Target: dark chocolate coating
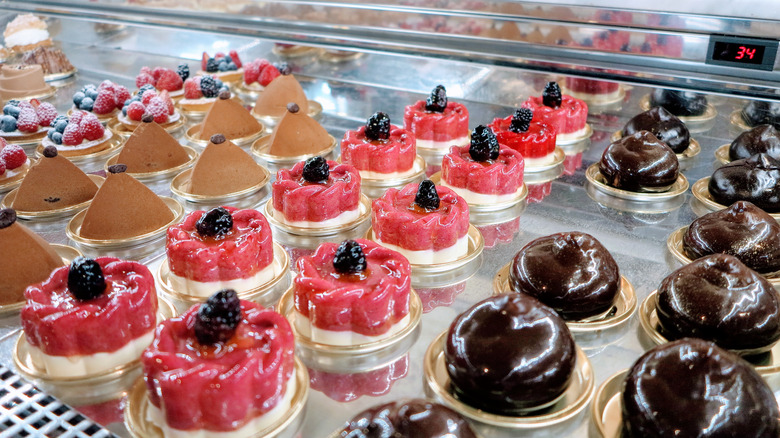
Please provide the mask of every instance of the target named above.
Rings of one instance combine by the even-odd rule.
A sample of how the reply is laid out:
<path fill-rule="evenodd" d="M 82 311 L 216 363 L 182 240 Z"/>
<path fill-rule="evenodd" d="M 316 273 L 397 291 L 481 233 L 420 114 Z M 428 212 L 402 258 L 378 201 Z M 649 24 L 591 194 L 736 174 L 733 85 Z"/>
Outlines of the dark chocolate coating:
<path fill-rule="evenodd" d="M 491 297 L 478 303 L 456 318 L 449 330 L 444 351 L 446 366 L 456 396 L 469 405 L 495 414 L 513 416 L 520 415 L 523 410 L 551 402 L 563 393 L 569 385 L 576 361 L 576 353 L 574 341 L 565 323 L 554 311 L 529 295 L 510 293 Z"/>
<path fill-rule="evenodd" d="M 780 159 L 780 134 L 774 126 L 770 125 L 760 125 L 740 134 L 731 144 L 729 148 L 729 155 L 730 161 L 747 158 L 758 153 L 766 153 L 777 159 Z"/>
<path fill-rule="evenodd" d="M 475 434 L 467 422 L 457 413 L 449 408 L 439 404 L 420 399 L 414 399 L 406 402 L 392 402 L 370 408 L 356 415 L 343 428 L 339 436 L 343 438 L 380 438 L 403 437 L 438 438 L 476 438 Z"/>
<path fill-rule="evenodd" d="M 770 273 L 780 270 L 780 224 L 768 214 L 748 201 L 737 201 L 728 208 L 707 214 L 695 220 L 688 228 L 683 237 L 683 248 L 686 255 L 693 260 L 710 254 L 719 253 L 729 254 L 736 257 L 748 267 L 760 273 Z"/>
<path fill-rule="evenodd" d="M 643 130 L 652 132 L 655 137 L 668 146 L 676 153 L 681 153 L 687 149 L 690 143 L 690 134 L 688 129 L 684 123 L 671 113 L 662 107 L 655 107 L 648 110 L 635 116 L 627 122 L 622 131 L 623 135 L 627 136 Z"/>
<path fill-rule="evenodd" d="M 780 337 L 780 295 L 766 279 L 740 262 L 737 258 L 724 254 L 713 254 L 699 259 L 675 271 L 663 280 L 656 296 L 656 308 L 659 322 L 665 334 L 674 339 L 685 337 L 696 337 L 714 342 L 723 348 L 735 350 L 759 349 L 774 344 Z"/>
<path fill-rule="evenodd" d="M 529 294 L 557 311 L 560 316 L 567 320 L 578 320 L 606 312 L 611 308 L 620 289 L 620 276 L 618 266 L 607 249 L 597 240 L 589 234 L 578 232 L 565 232 L 539 238 L 528 243 L 516 254 L 511 265 L 510 284 L 514 291 Z"/>
<path fill-rule="evenodd" d="M 770 213 L 780 212 L 780 162 L 766 154 L 757 154 L 745 159 L 733 161 L 715 170 L 709 182 L 708 189 L 713 199 L 718 203 L 724 205 L 730 205 L 739 200 L 748 200 L 760 208 Z"/>
<path fill-rule="evenodd" d="M 630 369 L 623 387 L 622 398 L 622 416 L 623 438 L 756 438 L 777 437 L 780 430 L 778 406 L 771 389 L 750 364 L 733 354 L 707 341 L 689 338 L 658 346 L 644 354 Z"/>
<path fill-rule="evenodd" d="M 699 116 L 705 113 L 707 106 L 707 100 L 705 95 L 689 91 L 685 91 L 662 89 L 655 89 L 650 96 L 650 104 L 654 107 L 662 107 L 675 116 Z"/>
<path fill-rule="evenodd" d="M 751 100 L 742 111 L 742 117 L 749 126 L 756 126 L 764 124 L 768 124 L 772 125 L 776 128 L 780 129 L 780 101 L 769 101 Z"/>
<path fill-rule="evenodd" d="M 671 186 L 678 179 L 679 165 L 676 155 L 667 145 L 660 141 L 651 133 L 647 131 L 640 131 L 626 136 L 608 146 L 603 153 L 599 167 L 608 185 L 625 190 L 639 191 L 643 188 L 659 188 Z"/>

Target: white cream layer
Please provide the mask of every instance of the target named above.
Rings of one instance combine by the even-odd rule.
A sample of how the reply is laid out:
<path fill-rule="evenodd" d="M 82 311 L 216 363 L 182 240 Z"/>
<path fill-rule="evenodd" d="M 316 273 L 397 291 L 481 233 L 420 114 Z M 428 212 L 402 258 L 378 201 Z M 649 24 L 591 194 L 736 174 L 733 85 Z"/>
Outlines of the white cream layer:
<path fill-rule="evenodd" d="M 275 219 L 282 223 L 292 227 L 305 228 L 312 228 L 331 227 L 343 225 L 357 220 L 360 215 L 360 207 L 353 210 L 346 211 L 337 216 L 337 217 L 318 222 L 310 221 L 291 221 L 287 220 L 283 212 L 275 209 L 273 210 Z"/>
<path fill-rule="evenodd" d="M 18 46 L 22 46 L 34 44 L 44 41 L 50 38 L 48 31 L 44 29 L 32 28 L 21 30 L 10 35 L 5 38 L 6 46 L 11 47 Z"/>
<path fill-rule="evenodd" d="M 172 289 L 178 292 L 185 292 L 189 295 L 200 297 L 207 298 L 216 292 L 222 289 L 232 289 L 239 293 L 248 291 L 256 288 L 266 283 L 272 279 L 276 273 L 273 261 L 270 264 L 251 277 L 231 280 L 223 280 L 204 282 L 194 280 L 179 276 L 171 272 L 169 277 L 169 281 Z"/>
<path fill-rule="evenodd" d="M 468 236 L 466 235 L 458 239 L 454 245 L 440 250 L 410 250 L 391 244 L 383 242 L 372 232 L 374 241 L 389 249 L 399 252 L 406 257 L 411 264 L 423 265 L 445 263 L 454 261 L 464 256 L 468 253 Z"/>
<path fill-rule="evenodd" d="M 581 92 L 579 91 L 575 92 L 569 90 L 568 94 L 576 98 L 587 101 L 589 100 L 600 101 L 610 101 L 616 99 L 620 94 L 622 90 L 619 88 L 614 91 L 607 93 L 597 93 Z"/>
<path fill-rule="evenodd" d="M 294 322 L 296 331 L 302 336 L 310 339 L 311 341 L 323 344 L 337 346 L 350 346 L 379 341 L 388 338 L 401 331 L 409 325 L 410 318 L 409 313 L 395 324 L 385 333 L 374 336 L 368 336 L 350 331 L 336 331 L 318 328 L 313 326 L 308 318 L 297 311 L 294 311 Z"/>
<path fill-rule="evenodd" d="M 419 148 L 424 148 L 435 149 L 440 148 L 449 150 L 450 146 L 467 146 L 470 142 L 469 136 L 464 136 L 464 137 L 443 141 L 424 140 L 418 139 L 416 141 L 416 146 Z"/>
<path fill-rule="evenodd" d="M 363 170 L 359 170 L 360 178 L 367 179 L 379 180 L 390 179 L 399 179 L 408 177 L 415 173 L 418 169 L 417 170 L 414 166 L 406 171 L 401 172 L 397 172 L 385 173 Z"/>
<path fill-rule="evenodd" d="M 554 151 L 544 156 L 536 158 L 528 158 L 524 157 L 525 169 L 530 168 L 544 166 L 551 164 L 555 161 L 555 153 Z"/>
<path fill-rule="evenodd" d="M 565 134 L 557 134 L 556 142 L 572 140 L 584 136 L 587 131 L 587 124 L 586 126 L 574 132 Z"/>
<path fill-rule="evenodd" d="M 464 198 L 469 205 L 476 204 L 480 205 L 485 204 L 491 204 L 509 202 L 518 197 L 522 191 L 522 185 L 515 193 L 496 195 L 498 194 L 485 194 L 472 191 L 468 189 L 455 187 L 442 180 L 439 185 L 450 188 L 463 198 Z"/>
<path fill-rule="evenodd" d="M 108 129 L 104 129 L 104 133 L 103 137 L 97 140 L 89 141 L 83 141 L 81 144 L 72 146 L 63 144 L 58 145 L 49 139 L 48 136 L 43 138 L 42 143 L 43 147 L 53 146 L 61 151 L 80 150 L 88 149 L 94 147 L 111 139 L 113 133 Z"/>
<path fill-rule="evenodd" d="M 161 410 L 149 402 L 146 412 L 146 418 L 156 426 L 161 429 L 165 438 L 241 438 L 254 436 L 260 431 L 270 426 L 280 420 L 290 409 L 297 385 L 294 372 L 288 381 L 286 390 L 282 399 L 276 406 L 266 413 L 251 420 L 241 428 L 231 431 L 213 431 L 204 429 L 188 430 L 180 430 L 169 427 L 165 421 L 165 416 Z M 162 403 L 164 410 L 164 400 Z"/>
<path fill-rule="evenodd" d="M 116 351 L 108 353 L 104 352 L 87 355 L 59 356 L 48 355 L 38 348 L 31 345 L 29 346 L 30 356 L 36 367 L 45 370 L 50 377 L 78 377 L 103 372 L 139 359 L 144 349 L 150 345 L 154 336 L 154 328 L 147 333 L 131 341 Z"/>

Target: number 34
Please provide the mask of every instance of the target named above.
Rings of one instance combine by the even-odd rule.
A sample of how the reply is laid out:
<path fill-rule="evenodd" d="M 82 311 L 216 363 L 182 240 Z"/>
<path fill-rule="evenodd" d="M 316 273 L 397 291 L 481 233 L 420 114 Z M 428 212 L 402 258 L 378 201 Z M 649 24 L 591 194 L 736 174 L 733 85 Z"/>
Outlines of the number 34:
<path fill-rule="evenodd" d="M 745 59 L 747 56 L 747 59 L 753 59 L 753 57 L 756 51 L 756 49 L 751 49 L 744 46 L 740 46 L 736 56 L 735 59 L 738 60 Z"/>

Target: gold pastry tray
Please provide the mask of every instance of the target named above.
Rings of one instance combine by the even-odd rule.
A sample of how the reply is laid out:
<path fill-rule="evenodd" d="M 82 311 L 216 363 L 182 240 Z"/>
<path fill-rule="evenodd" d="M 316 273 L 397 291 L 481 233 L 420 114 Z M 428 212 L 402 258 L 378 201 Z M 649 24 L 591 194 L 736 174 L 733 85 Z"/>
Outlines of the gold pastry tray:
<path fill-rule="evenodd" d="M 670 188 L 664 191 L 654 192 L 638 192 L 620 189 L 607 185 L 599 169 L 599 163 L 592 163 L 586 170 L 586 177 L 588 182 L 593 185 L 595 189 L 609 195 L 619 198 L 631 201 L 650 202 L 667 201 L 678 196 L 682 195 L 688 190 L 689 184 L 687 179 L 684 174 L 679 173 L 676 181 Z"/>
<path fill-rule="evenodd" d="M 695 182 L 691 190 L 695 198 L 710 211 L 716 211 L 728 208 L 728 206 L 717 203 L 712 197 L 708 189 L 710 177 L 705 177 Z M 780 213 L 772 213 L 766 212 L 775 219 L 780 219 Z"/>
<path fill-rule="evenodd" d="M 292 226 L 285 223 L 276 218 L 272 198 L 267 201 L 263 209 L 263 213 L 273 227 L 287 234 L 311 237 L 315 236 L 324 237 L 339 234 L 354 229 L 358 227 L 370 219 L 371 213 L 371 202 L 366 195 L 361 193 L 359 203 L 359 216 L 354 220 L 344 224 L 332 226 L 311 228 Z"/>
<path fill-rule="evenodd" d="M 329 155 L 333 153 L 338 144 L 335 138 L 329 134 L 329 145 L 320 151 L 308 154 L 293 156 L 279 156 L 268 153 L 270 146 L 271 134 L 265 134 L 255 140 L 251 147 L 252 152 L 269 170 L 274 171 L 284 168 L 290 168 L 297 163 L 319 155 L 327 159 Z"/>
<path fill-rule="evenodd" d="M 190 180 L 192 169 L 186 169 L 174 177 L 170 184 L 170 190 L 174 196 L 195 207 L 230 205 L 237 207 L 255 207 L 264 198 L 267 193 L 266 189 L 271 177 L 269 172 L 263 167 L 259 166 L 262 170 L 262 180 L 256 184 L 245 189 L 219 196 L 201 195 L 192 194 L 185 189 Z"/>

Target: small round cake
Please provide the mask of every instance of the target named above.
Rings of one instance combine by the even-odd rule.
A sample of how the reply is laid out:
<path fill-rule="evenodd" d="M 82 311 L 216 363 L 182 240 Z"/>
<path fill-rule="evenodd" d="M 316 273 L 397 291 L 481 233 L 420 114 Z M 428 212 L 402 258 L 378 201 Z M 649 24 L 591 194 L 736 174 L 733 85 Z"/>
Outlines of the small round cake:
<path fill-rule="evenodd" d="M 765 153 L 777 159 L 780 159 L 780 134 L 774 126 L 770 125 L 760 125 L 740 134 L 729 146 L 729 159 L 733 161 L 735 160 L 748 158 L 753 155 L 760 153 Z"/>
<path fill-rule="evenodd" d="M 42 139 L 41 144 L 43 148 L 50 147 L 55 147 L 60 155 L 67 157 L 77 157 L 96 153 L 105 150 L 110 147 L 113 134 L 110 130 L 105 128 L 94 113 L 77 110 L 71 112 L 70 117 L 58 116 L 52 121 L 52 128 L 48 131 L 47 136 Z"/>
<path fill-rule="evenodd" d="M 146 85 L 150 85 L 159 92 L 166 91 L 171 98 L 177 99 L 182 97 L 184 93 L 184 81 L 189 78 L 190 72 L 189 67 L 185 62 L 177 66 L 176 70 L 159 66 L 152 68 L 145 66 L 141 67 L 140 73 L 135 77 L 135 86 L 140 89 Z"/>
<path fill-rule="evenodd" d="M 679 164 L 675 153 L 664 143 L 659 140 L 651 133 L 647 131 L 640 131 L 631 135 L 627 135 L 608 146 L 603 153 L 599 165 L 599 170 L 604 177 L 608 185 L 621 189 L 633 191 L 650 190 L 657 191 L 670 187 L 678 179 Z"/>
<path fill-rule="evenodd" d="M 351 165 L 358 169 L 362 178 L 377 179 L 402 178 L 414 173 L 414 163 L 416 156 L 416 136 L 411 132 L 390 124 L 390 119 L 384 112 L 377 112 L 370 117 L 365 125 L 354 131 L 347 131 L 341 142 L 341 159 L 343 163 Z"/>
<path fill-rule="evenodd" d="M 683 248 L 688 258 L 695 259 L 711 254 L 722 253 L 734 256 L 750 268 L 764 274 L 780 271 L 780 224 L 771 216 L 748 201 L 737 201 L 726 209 L 707 214 L 693 221 L 683 236 Z"/>
<path fill-rule="evenodd" d="M 448 101 L 445 86 L 439 85 L 433 89 L 429 98 L 425 101 L 419 101 L 412 105 L 406 106 L 404 114 L 404 128 L 415 135 L 417 147 L 422 148 L 435 149 L 448 148 L 453 145 L 462 146 L 469 144 L 468 131 L 469 113 L 465 106 L 459 103 Z"/>
<path fill-rule="evenodd" d="M 780 102 L 775 101 L 751 100 L 743 109 L 741 113 L 742 117 L 747 124 L 747 125 L 752 127 L 765 124 L 773 125 L 776 128 L 780 129 Z"/>
<path fill-rule="evenodd" d="M 708 103 L 705 95 L 689 91 L 674 90 L 657 88 L 650 95 L 650 105 L 653 107 L 661 107 L 677 117 L 684 116 L 686 117 L 703 115 L 706 111 Z"/>
<path fill-rule="evenodd" d="M 357 438 L 390 437 L 459 438 L 476 438 L 477 436 L 464 418 L 448 407 L 422 399 L 414 399 L 403 402 L 391 402 L 372 407 L 354 416 L 342 429 L 340 437 Z"/>
<path fill-rule="evenodd" d="M 558 142 L 570 140 L 581 137 L 585 134 L 588 111 L 588 106 L 584 101 L 562 93 L 559 86 L 556 82 L 548 82 L 541 96 L 532 96 L 522 104 L 522 107 L 531 109 L 540 119 L 555 127 Z"/>
<path fill-rule="evenodd" d="M 729 205 L 740 200 L 745 200 L 750 202 L 769 213 L 780 213 L 780 161 L 767 154 L 761 153 L 745 159 L 733 161 L 715 170 L 710 179 L 708 186 L 709 193 L 716 202 L 723 205 Z"/>
<path fill-rule="evenodd" d="M 448 331 L 444 353 L 446 367 L 455 395 L 470 406 L 495 414 L 510 416 L 518 416 L 530 409 L 554 402 L 568 387 L 576 362 L 575 343 L 565 323 L 554 311 L 529 295 L 511 293 L 491 297 L 478 303 L 457 317 Z"/>
<path fill-rule="evenodd" d="M 621 279 L 618 267 L 608 250 L 597 240 L 589 234 L 578 232 L 565 232 L 539 238 L 528 243 L 517 253 L 512 261 L 509 280 L 513 290 L 533 296 L 556 311 L 564 320 L 577 320 L 601 314 L 611 309 L 620 289 Z"/>
<path fill-rule="evenodd" d="M 622 392 L 622 436 L 628 438 L 667 437 L 737 437 L 752 438 L 775 437 L 780 431 L 778 406 L 771 389 L 749 363 L 709 342 L 690 338 L 665 344 L 654 348 L 643 355 L 629 370 Z"/>
<path fill-rule="evenodd" d="M 677 154 L 681 153 L 689 147 L 690 141 L 690 134 L 688 129 L 682 121 L 665 109 L 661 107 L 655 107 L 634 117 L 627 122 L 622 131 L 623 136 L 629 136 L 640 131 L 649 131 L 660 141 L 664 143 L 668 146 Z"/>
<path fill-rule="evenodd" d="M 541 120 L 534 120 L 534 112 L 527 108 L 518 108 L 513 115 L 506 118 L 496 118 L 489 126 L 495 133 L 499 144 L 511 148 L 521 154 L 527 167 L 543 166 L 553 162 L 557 136 L 555 127 Z"/>
<path fill-rule="evenodd" d="M 575 97 L 588 101 L 593 100 L 597 102 L 612 101 L 620 96 L 620 84 L 616 82 L 597 80 L 570 76 L 566 76 L 565 81 L 565 88 Z"/>
<path fill-rule="evenodd" d="M 724 348 L 736 350 L 760 349 L 773 345 L 780 337 L 780 297 L 773 287 L 767 280 L 732 256 L 721 254 L 713 254 L 701 258 L 677 270 L 664 279 L 659 287 L 656 302 L 658 318 L 664 333 L 674 339 L 690 336 L 709 340 Z"/>

